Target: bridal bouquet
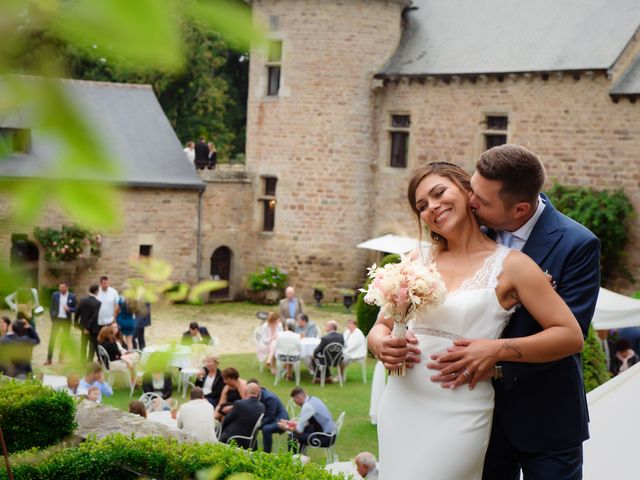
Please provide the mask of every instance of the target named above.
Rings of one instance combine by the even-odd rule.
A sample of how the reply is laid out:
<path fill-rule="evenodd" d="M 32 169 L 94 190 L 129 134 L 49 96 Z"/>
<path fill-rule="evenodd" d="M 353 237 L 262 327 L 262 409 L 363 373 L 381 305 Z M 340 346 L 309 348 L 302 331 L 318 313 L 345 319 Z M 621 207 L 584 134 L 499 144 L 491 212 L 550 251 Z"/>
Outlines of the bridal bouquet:
<path fill-rule="evenodd" d="M 360 290 L 366 293 L 364 301 L 369 304 L 374 304 L 380 307 L 382 315 L 386 318 L 392 318 L 394 322 L 392 334 L 395 338 L 406 338 L 407 324 L 419 312 L 438 307 L 445 301 L 447 293 L 445 285 L 434 263 L 427 265 L 421 260 L 412 260 L 407 256 L 402 256 L 400 263 L 391 263 L 381 267 L 374 265 L 368 269 L 368 275 L 372 280 L 368 288 Z M 401 367 L 390 371 L 390 374 L 404 376 L 407 371 L 404 362 Z"/>

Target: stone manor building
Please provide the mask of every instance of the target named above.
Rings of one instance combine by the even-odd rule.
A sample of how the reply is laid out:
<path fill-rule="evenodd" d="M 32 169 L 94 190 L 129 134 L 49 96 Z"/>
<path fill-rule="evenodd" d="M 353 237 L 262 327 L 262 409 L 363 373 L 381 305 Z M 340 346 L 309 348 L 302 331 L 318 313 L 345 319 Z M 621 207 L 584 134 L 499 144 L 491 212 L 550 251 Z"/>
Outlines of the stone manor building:
<path fill-rule="evenodd" d="M 407 181 L 414 168 L 430 161 L 447 160 L 471 169 L 482 150 L 506 142 L 526 145 L 542 157 L 551 183 L 623 189 L 640 212 L 640 60 L 640 3 L 636 0 L 413 0 L 252 0 L 253 17 L 268 28 L 268 44 L 251 51 L 245 168 L 221 168 L 196 174 L 184 158 L 178 142 L 148 87 L 93 85 L 93 89 L 121 92 L 110 103 L 125 102 L 129 91 L 145 92 L 144 113 L 164 119 L 149 123 L 151 117 L 135 116 L 127 128 L 164 145 L 151 159 L 139 149 L 127 151 L 125 162 L 129 176 L 121 181 L 126 206 L 124 231 L 106 236 L 104 254 L 93 271 L 123 278 L 131 274 L 125 260 L 151 248 L 152 254 L 174 263 L 174 279 L 191 282 L 217 275 L 230 280 L 230 289 L 217 295 L 232 299 L 245 295 L 245 277 L 259 266 L 273 265 L 287 272 L 303 297 L 310 298 L 313 284 L 322 283 L 329 287 L 328 298 L 336 297 L 338 288 L 357 288 L 376 253 L 356 248 L 360 242 L 388 233 L 416 237 L 418 231 L 405 199 Z M 640 278 L 640 255 L 634 247 L 640 235 L 640 223 L 635 219 L 629 251 L 630 271 Z M 0 251 L 7 258 L 17 232 L 0 231 Z M 60 226 L 61 218 L 53 214 L 47 222 Z M 53 283 L 41 270 L 40 283 Z M 133 175 L 145 171 L 153 180 Z M 82 89 L 87 82 L 68 82 Z M 125 135 L 110 129 L 108 135 Z"/>

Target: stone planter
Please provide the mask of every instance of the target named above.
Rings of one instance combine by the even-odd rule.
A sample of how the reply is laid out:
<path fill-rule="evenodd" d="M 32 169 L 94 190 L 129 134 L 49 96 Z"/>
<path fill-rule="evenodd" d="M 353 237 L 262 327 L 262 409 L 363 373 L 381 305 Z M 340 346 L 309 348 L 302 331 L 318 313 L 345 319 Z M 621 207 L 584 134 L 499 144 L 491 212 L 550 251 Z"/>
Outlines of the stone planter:
<path fill-rule="evenodd" d="M 269 289 L 265 290 L 255 291 L 248 290 L 248 296 L 253 302 L 262 304 L 271 305 L 276 304 L 281 296 L 280 289 Z"/>

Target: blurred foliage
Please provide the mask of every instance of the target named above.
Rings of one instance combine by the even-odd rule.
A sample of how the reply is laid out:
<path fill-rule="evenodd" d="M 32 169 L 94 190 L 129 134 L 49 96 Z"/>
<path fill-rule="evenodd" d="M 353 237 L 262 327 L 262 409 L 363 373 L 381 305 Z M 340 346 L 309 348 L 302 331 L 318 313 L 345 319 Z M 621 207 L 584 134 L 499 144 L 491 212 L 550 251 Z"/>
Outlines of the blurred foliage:
<path fill-rule="evenodd" d="M 185 104 L 193 104 L 192 98 L 199 99 L 191 113 L 180 111 L 181 102 L 176 102 L 176 112 L 167 111 L 179 130 L 183 127 L 181 118 L 204 116 L 211 124 L 210 134 L 222 126 L 225 115 L 233 116 L 225 99 L 230 88 L 224 81 L 210 75 L 226 65 L 224 55 L 240 60 L 241 54 L 229 54 L 229 46 L 239 52 L 247 52 L 251 44 L 263 42 L 262 30 L 252 25 L 249 5 L 239 0 L 138 0 L 134 2 L 126 0 L 2 0 L 0 7 L 0 119 L 17 119 L 18 128 L 30 128 L 51 139 L 57 148 L 50 167 L 29 178 L 0 178 L 0 190 L 8 196 L 12 203 L 11 218 L 3 225 L 35 225 L 50 204 L 59 205 L 69 220 L 86 228 L 107 231 L 117 227 L 121 209 L 117 192 L 112 183 L 117 176 L 117 162 L 108 156 L 98 134 L 91 129 L 57 77 L 68 77 L 74 70 L 107 63 L 119 75 L 147 75 L 162 96 L 176 95 Z M 5 264 L 0 264 L 0 291 L 12 291 L 19 282 Z M 6 140 L 0 143 L 0 165 L 13 153 Z M 222 132 L 222 142 L 229 145 L 242 137 Z M 194 118 L 194 124 L 185 126 L 185 135 L 202 131 Z M 195 64 L 209 76 L 184 74 Z M 185 92 L 194 90 L 198 93 L 190 98 Z"/>
<path fill-rule="evenodd" d="M 379 313 L 379 306 L 368 304 L 363 300 L 367 292 L 359 291 L 356 303 L 356 309 L 357 323 L 358 327 L 364 334 L 366 336 L 375 323 Z M 401 259 L 400 255 L 396 254 L 387 254 L 381 261 L 379 266 L 381 267 L 390 263 L 399 263 Z M 362 289 L 367 289 L 372 279 L 368 276 Z"/>
<path fill-rule="evenodd" d="M 127 287 L 122 294 L 127 298 L 131 298 L 143 303 L 156 303 L 162 300 L 168 300 L 174 302 L 187 301 L 191 303 L 197 303 L 200 298 L 212 291 L 228 287 L 228 280 L 209 280 L 203 281 L 191 287 L 183 283 L 176 284 L 169 279 L 172 272 L 172 267 L 167 261 L 151 258 L 142 258 L 129 263 L 140 273 L 141 277 L 129 278 L 126 282 Z"/>
<path fill-rule="evenodd" d="M 601 263 L 602 285 L 605 286 L 619 274 L 632 281 L 633 277 L 625 264 L 625 255 L 624 250 L 629 240 L 629 224 L 634 215 L 633 205 L 622 190 L 606 191 L 598 191 L 591 188 L 567 186 L 556 184 L 547 192 L 555 208 L 583 225 L 593 232 L 601 240 Z"/>
<path fill-rule="evenodd" d="M 600 343 L 593 326 L 590 326 L 589 332 L 581 355 L 582 363 L 584 384 L 586 392 L 593 390 L 610 379 L 610 373 L 607 371 L 605 353 Z"/>

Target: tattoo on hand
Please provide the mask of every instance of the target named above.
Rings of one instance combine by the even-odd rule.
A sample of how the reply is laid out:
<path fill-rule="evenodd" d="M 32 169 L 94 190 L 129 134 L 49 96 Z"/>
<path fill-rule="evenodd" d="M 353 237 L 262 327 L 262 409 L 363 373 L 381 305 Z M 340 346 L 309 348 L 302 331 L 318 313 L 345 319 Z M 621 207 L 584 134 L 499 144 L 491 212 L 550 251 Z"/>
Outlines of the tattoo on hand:
<path fill-rule="evenodd" d="M 517 359 L 521 359 L 523 355 L 522 356 L 522 352 L 520 348 L 512 344 L 512 342 L 506 342 L 503 347 L 503 348 L 511 351 L 515 354 Z"/>

